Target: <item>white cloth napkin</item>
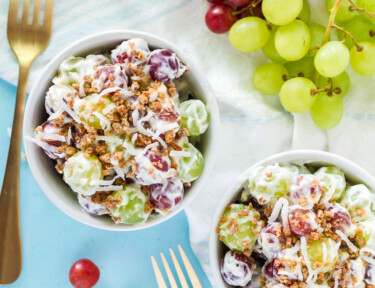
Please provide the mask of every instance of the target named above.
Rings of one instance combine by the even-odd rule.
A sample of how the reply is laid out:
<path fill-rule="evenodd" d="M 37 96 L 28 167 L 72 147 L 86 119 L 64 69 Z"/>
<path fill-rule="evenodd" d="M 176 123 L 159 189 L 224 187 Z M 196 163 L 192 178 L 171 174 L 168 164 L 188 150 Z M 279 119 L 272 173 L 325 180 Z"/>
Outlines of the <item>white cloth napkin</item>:
<path fill-rule="evenodd" d="M 242 171 L 259 160 L 274 153 L 292 149 L 319 149 L 333 152 L 349 158 L 375 174 L 375 78 L 361 77 L 348 68 L 352 81 L 351 89 L 344 99 L 345 113 L 343 120 L 337 127 L 327 132 L 321 130 L 314 126 L 308 113 L 293 116 L 282 109 L 277 96 L 263 96 L 252 88 L 251 77 L 254 67 L 267 61 L 260 51 L 248 54 L 238 52 L 231 47 L 227 35 L 217 35 L 210 32 L 205 26 L 204 15 L 209 6 L 206 0 L 94 0 L 90 1 L 72 0 L 59 1 L 55 0 L 54 27 L 51 42 L 48 48 L 34 63 L 29 83 L 30 88 L 47 62 L 62 48 L 82 37 L 96 32 L 115 29 L 134 29 L 150 32 L 166 38 L 182 48 L 201 68 L 208 78 L 219 102 L 221 117 L 221 133 L 218 152 L 215 168 L 202 191 L 186 210 L 190 223 L 190 236 L 192 246 L 208 276 L 211 277 L 208 256 L 208 238 L 212 215 L 222 195 Z M 18 71 L 17 62 L 7 43 L 6 37 L 0 37 L 0 77 L 16 85 Z M 326 24 L 328 17 L 324 7 L 324 1 L 311 0 L 312 10 L 312 21 Z M 0 1 L 0 35 L 6 35 L 6 23 L 8 7 L 7 1 Z"/>

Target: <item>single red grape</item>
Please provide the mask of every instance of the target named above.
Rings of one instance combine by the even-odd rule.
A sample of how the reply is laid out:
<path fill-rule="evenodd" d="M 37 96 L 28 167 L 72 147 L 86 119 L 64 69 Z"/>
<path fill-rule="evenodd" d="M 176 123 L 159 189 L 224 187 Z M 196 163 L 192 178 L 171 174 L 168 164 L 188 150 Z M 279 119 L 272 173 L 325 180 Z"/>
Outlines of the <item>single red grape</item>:
<path fill-rule="evenodd" d="M 238 7 L 242 7 L 250 4 L 253 0 L 226 0 L 226 3 L 236 8 Z"/>
<path fill-rule="evenodd" d="M 301 237 L 306 235 L 313 231 L 313 228 L 311 224 L 315 222 L 315 215 L 313 211 L 309 209 L 301 209 L 297 208 L 297 209 L 292 210 L 289 215 L 289 221 L 290 229 L 293 235 L 297 237 Z"/>
<path fill-rule="evenodd" d="M 207 27 L 213 32 L 218 34 L 227 32 L 236 21 L 236 17 L 232 14 L 234 11 L 234 9 L 227 5 L 221 4 L 216 4 L 209 9 L 206 14 L 205 19 Z"/>
<path fill-rule="evenodd" d="M 170 82 L 178 76 L 180 71 L 184 68 L 176 54 L 166 49 L 156 49 L 151 52 L 147 61 L 146 68 L 146 73 L 150 76 L 152 80 L 157 81 L 166 82 Z"/>
<path fill-rule="evenodd" d="M 256 267 L 254 260 L 241 253 L 234 252 L 232 251 L 228 251 L 223 259 L 222 259 L 220 267 L 221 273 L 223 278 L 229 285 L 238 286 L 242 287 L 247 285 L 251 280 L 252 276 L 252 272 Z"/>
<path fill-rule="evenodd" d="M 345 232 L 350 228 L 351 224 L 351 218 L 349 213 L 346 208 L 337 203 L 333 204 L 330 203 L 327 209 L 327 211 L 332 212 L 333 217 L 327 217 L 326 222 L 331 224 L 331 229 L 334 233 L 337 229 L 343 232 Z"/>
<path fill-rule="evenodd" d="M 180 203 L 183 197 L 184 193 L 184 188 L 182 182 L 177 178 L 174 177 L 167 179 L 162 183 L 153 184 L 149 186 L 149 194 L 150 202 L 157 208 L 161 210 L 169 209 L 175 207 L 179 203 Z"/>
<path fill-rule="evenodd" d="M 76 288 L 91 288 L 97 283 L 100 276 L 100 271 L 98 267 L 91 261 L 87 259 L 82 259 L 74 263 L 70 270 L 69 275 L 69 279 L 72 285 Z"/>

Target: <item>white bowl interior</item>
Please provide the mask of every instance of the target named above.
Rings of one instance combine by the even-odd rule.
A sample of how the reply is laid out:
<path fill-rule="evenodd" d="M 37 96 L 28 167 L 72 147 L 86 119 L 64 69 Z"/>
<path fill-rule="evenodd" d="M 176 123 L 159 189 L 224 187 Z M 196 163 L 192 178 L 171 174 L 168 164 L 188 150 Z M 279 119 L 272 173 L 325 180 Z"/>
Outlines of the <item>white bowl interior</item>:
<path fill-rule="evenodd" d="M 366 185 L 373 191 L 375 191 L 375 179 L 366 171 L 354 163 L 338 155 L 326 152 L 305 150 L 282 153 L 272 156 L 257 163 L 246 170 L 224 196 L 217 209 L 214 216 L 210 233 L 209 247 L 210 253 L 210 262 L 215 282 L 218 287 L 232 287 L 223 280 L 219 268 L 220 262 L 228 249 L 226 247 L 219 239 L 215 230 L 217 226 L 219 217 L 220 217 L 228 205 L 238 200 L 240 196 L 240 191 L 251 170 L 258 166 L 262 166 L 276 163 L 307 164 L 315 167 L 319 167 L 327 165 L 339 167 L 343 171 L 347 179 L 352 183 L 361 183 Z"/>
<path fill-rule="evenodd" d="M 145 223 L 134 225 L 117 225 L 107 216 L 95 216 L 88 213 L 83 210 L 76 199 L 76 195 L 62 179 L 61 175 L 57 173 L 54 167 L 55 161 L 48 158 L 41 148 L 28 141 L 24 142 L 27 159 L 32 172 L 38 184 L 49 199 L 62 211 L 73 218 L 88 225 L 102 229 L 124 231 L 141 229 L 161 223 L 177 214 L 191 201 L 201 188 L 213 164 L 214 143 L 216 143 L 219 121 L 218 108 L 210 87 L 206 79 L 197 68 L 177 47 L 167 41 L 155 36 L 146 33 L 134 31 L 113 31 L 96 34 L 83 39 L 66 48 L 55 57 L 47 66 L 35 84 L 30 94 L 26 107 L 24 119 L 23 134 L 33 136 L 35 128 L 47 119 L 44 103 L 45 93 L 52 84 L 52 79 L 55 75 L 62 61 L 70 56 L 82 56 L 117 47 L 122 41 L 132 38 L 142 38 L 148 42 L 151 49 L 160 48 L 166 48 L 175 52 L 184 64 L 188 65 L 190 72 L 184 74 L 182 79 L 186 80 L 194 97 L 200 99 L 206 103 L 211 117 L 211 122 L 208 129 L 201 139 L 200 149 L 205 159 L 206 164 L 200 178 L 193 182 L 192 187 L 186 192 L 185 197 L 179 206 L 165 216 L 152 217 Z"/>

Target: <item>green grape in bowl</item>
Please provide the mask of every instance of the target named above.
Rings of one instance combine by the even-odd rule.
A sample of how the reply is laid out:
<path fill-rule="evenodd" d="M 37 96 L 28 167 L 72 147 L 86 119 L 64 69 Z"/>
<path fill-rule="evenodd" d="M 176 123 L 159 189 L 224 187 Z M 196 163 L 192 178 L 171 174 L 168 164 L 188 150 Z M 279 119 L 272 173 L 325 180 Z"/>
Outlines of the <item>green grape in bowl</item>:
<path fill-rule="evenodd" d="M 122 191 L 116 191 L 111 194 L 111 200 L 118 203 L 113 207 L 109 208 L 111 216 L 116 223 L 128 224 L 129 225 L 145 222 L 148 218 L 150 214 L 147 208 L 148 198 L 141 190 L 139 186 L 133 185 L 126 185 Z"/>
<path fill-rule="evenodd" d="M 339 169 L 335 167 L 322 167 L 314 173 L 314 174 L 325 191 L 325 195 L 323 195 L 323 199 L 327 199 L 338 200 L 341 196 L 346 186 L 346 182 L 344 173 Z"/>
<path fill-rule="evenodd" d="M 314 270 L 321 272 L 327 272 L 331 270 L 338 261 L 338 254 L 340 243 L 336 243 L 335 241 L 330 238 L 323 237 L 323 238 L 316 240 L 310 240 L 307 244 L 307 252 L 310 263 Z M 327 254 L 324 253 L 326 250 Z"/>
<path fill-rule="evenodd" d="M 56 77 L 54 77 L 53 82 L 55 84 L 63 84 L 67 85 L 78 84 L 83 80 L 85 76 L 90 75 L 96 66 L 104 64 L 110 61 L 105 56 L 101 55 L 89 55 L 85 58 L 81 57 L 75 57 L 73 56 L 69 57 L 62 62 L 59 70 Z"/>
<path fill-rule="evenodd" d="M 298 175 L 298 169 L 293 166 L 282 166 L 278 164 L 274 164 L 266 167 L 260 166 L 252 170 L 249 176 L 248 181 L 248 188 L 251 195 L 262 205 L 273 202 L 279 198 L 287 195 L 289 191 L 292 184 L 293 175 Z"/>
<path fill-rule="evenodd" d="M 189 143 L 183 143 L 183 153 L 186 155 L 178 156 L 174 156 L 172 157 L 174 161 L 178 166 L 177 171 L 177 176 L 181 181 L 185 183 L 189 183 L 195 180 L 202 174 L 204 166 L 204 160 L 203 156 L 199 150 Z"/>
<path fill-rule="evenodd" d="M 93 94 L 86 97 L 75 101 L 74 105 L 74 109 L 76 113 L 80 115 L 83 121 L 89 125 L 90 125 L 96 129 L 105 129 L 110 127 L 111 123 L 107 118 L 106 115 L 113 111 L 117 107 L 112 101 L 105 97 L 103 97 L 98 94 Z"/>
<path fill-rule="evenodd" d="M 219 234 L 219 239 L 223 242 L 232 250 L 239 251 L 243 251 L 246 249 L 251 249 L 257 239 L 262 228 L 264 223 L 260 220 L 260 216 L 259 212 L 253 209 L 250 209 L 248 205 L 238 204 L 232 204 L 226 208 L 226 209 L 219 221 L 217 231 Z"/>
<path fill-rule="evenodd" d="M 85 195 L 93 195 L 99 187 L 99 181 L 103 179 L 102 172 L 102 168 L 101 164 L 99 160 L 95 155 L 86 157 L 84 152 L 77 152 L 65 162 L 63 173 L 65 182 L 69 185 L 74 192 Z"/>
<path fill-rule="evenodd" d="M 188 100 L 180 104 L 179 108 L 181 113 L 181 126 L 187 128 L 190 136 L 196 136 L 200 135 L 204 133 L 208 127 L 209 123 L 209 114 L 204 103 L 199 100 Z"/>
<path fill-rule="evenodd" d="M 342 196 L 341 203 L 345 205 L 349 212 L 352 217 L 357 220 L 368 219 L 373 216 L 372 212 L 374 199 L 373 192 L 370 191 L 365 185 L 361 184 L 356 184 L 358 185 L 351 186 L 346 189 Z"/>

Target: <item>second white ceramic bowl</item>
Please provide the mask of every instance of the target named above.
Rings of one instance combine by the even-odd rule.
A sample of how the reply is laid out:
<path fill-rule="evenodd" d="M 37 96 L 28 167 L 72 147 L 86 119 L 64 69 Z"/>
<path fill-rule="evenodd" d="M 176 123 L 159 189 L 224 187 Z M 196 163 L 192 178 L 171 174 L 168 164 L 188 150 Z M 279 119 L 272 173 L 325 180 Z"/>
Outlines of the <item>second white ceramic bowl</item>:
<path fill-rule="evenodd" d="M 200 149 L 205 159 L 205 166 L 201 177 L 193 182 L 192 186 L 179 206 L 165 216 L 154 217 L 145 223 L 131 226 L 125 225 L 116 225 L 109 217 L 95 216 L 89 214 L 82 209 L 77 200 L 76 195 L 62 179 L 62 176 L 55 171 L 54 162 L 46 156 L 42 149 L 29 141 L 25 141 L 24 145 L 29 166 L 39 186 L 45 194 L 61 211 L 80 222 L 98 228 L 109 230 L 126 231 L 142 229 L 159 224 L 174 216 L 188 205 L 201 189 L 213 165 L 215 149 L 219 127 L 219 117 L 217 105 L 208 81 L 193 62 L 177 47 L 163 39 L 147 33 L 127 30 L 128 31 L 112 31 L 96 34 L 82 39 L 65 48 L 50 61 L 34 85 L 29 96 L 25 112 L 23 128 L 23 135 L 33 136 L 35 128 L 47 119 L 44 106 L 45 93 L 52 84 L 52 79 L 56 74 L 62 61 L 70 56 L 85 56 L 91 53 L 95 53 L 105 50 L 114 48 L 122 42 L 131 38 L 141 38 L 148 42 L 151 49 L 160 48 L 165 48 L 175 52 L 184 64 L 191 70 L 183 76 L 187 81 L 194 96 L 206 103 L 211 118 L 209 128 L 203 136 Z"/>
<path fill-rule="evenodd" d="M 278 163 L 287 164 L 287 163 L 296 164 L 307 164 L 318 167 L 328 165 L 340 168 L 348 179 L 353 183 L 361 183 L 367 185 L 371 190 L 375 191 L 375 179 L 365 170 L 351 161 L 335 154 L 320 151 L 304 150 L 297 151 L 292 151 L 274 155 L 259 162 L 252 166 L 241 175 L 228 190 L 225 194 L 217 209 L 213 218 L 209 241 L 210 263 L 216 285 L 215 287 L 230 287 L 222 278 L 220 271 L 220 262 L 227 250 L 224 244 L 219 240 L 216 231 L 215 233 L 219 218 L 223 213 L 226 207 L 230 204 L 238 200 L 240 196 L 239 191 L 248 177 L 250 171 L 256 167 L 261 166 Z"/>

